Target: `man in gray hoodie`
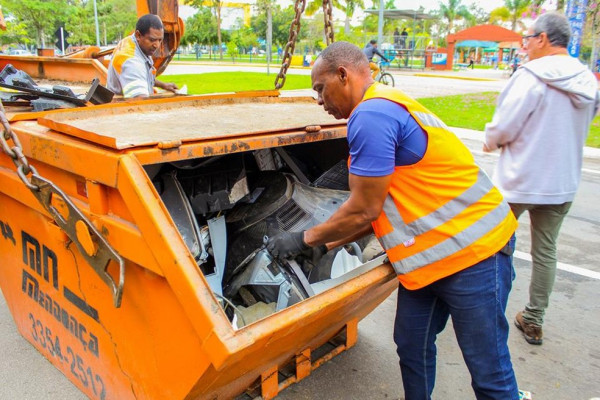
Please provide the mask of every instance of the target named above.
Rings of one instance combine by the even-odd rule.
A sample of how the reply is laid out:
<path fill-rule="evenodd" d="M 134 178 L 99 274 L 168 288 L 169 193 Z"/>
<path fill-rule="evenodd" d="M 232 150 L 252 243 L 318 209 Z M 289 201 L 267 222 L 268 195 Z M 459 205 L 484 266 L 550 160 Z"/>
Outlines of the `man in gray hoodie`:
<path fill-rule="evenodd" d="M 583 149 L 590 125 L 598 106 L 598 82 L 592 73 L 576 59 L 569 55 L 567 49 L 571 34 L 570 27 L 566 18 L 557 12 L 540 15 L 523 39 L 523 46 L 529 57 L 529 61 L 517 70 L 499 97 L 495 114 L 491 122 L 486 125 L 484 151 L 490 151 L 500 148 L 501 154 L 494 173 L 494 182 L 509 203 L 516 217 L 528 210 L 530 216 L 532 241 L 531 247 L 532 271 L 528 303 L 523 310 L 516 315 L 515 324 L 523 333 L 527 343 L 542 345 L 542 323 L 554 282 L 557 262 L 556 242 L 561 224 L 572 203 L 580 180 Z"/>

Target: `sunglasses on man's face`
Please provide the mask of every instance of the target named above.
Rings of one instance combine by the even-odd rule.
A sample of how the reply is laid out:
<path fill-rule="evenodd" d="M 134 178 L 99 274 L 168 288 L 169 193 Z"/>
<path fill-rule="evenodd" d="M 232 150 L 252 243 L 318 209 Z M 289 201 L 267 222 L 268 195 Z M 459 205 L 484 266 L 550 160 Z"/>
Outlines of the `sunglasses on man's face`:
<path fill-rule="evenodd" d="M 539 33 L 527 35 L 524 35 L 522 38 L 522 40 L 523 44 L 527 44 L 529 40 L 529 39 L 534 38 L 540 36 L 541 32 Z"/>

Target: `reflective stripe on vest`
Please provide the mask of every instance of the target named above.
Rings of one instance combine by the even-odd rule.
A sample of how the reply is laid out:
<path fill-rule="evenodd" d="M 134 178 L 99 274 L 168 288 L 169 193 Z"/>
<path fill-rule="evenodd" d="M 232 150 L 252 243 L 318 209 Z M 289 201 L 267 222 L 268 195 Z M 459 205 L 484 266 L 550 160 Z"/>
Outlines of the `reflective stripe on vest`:
<path fill-rule="evenodd" d="M 419 111 L 411 111 L 412 115 L 417 117 L 422 123 L 421 125 L 425 127 L 429 126 L 430 127 L 442 128 L 446 130 L 450 130 L 445 123 L 435 115 Z"/>
<path fill-rule="evenodd" d="M 384 203 L 383 210 L 394 230 L 379 238 L 384 249 L 388 250 L 406 243 L 412 244 L 415 237 L 427 232 L 449 221 L 469 207 L 477 202 L 494 187 L 484 171 L 480 170 L 476 182 L 468 189 L 459 196 L 451 200 L 436 210 L 408 224 L 404 222 L 391 196 L 387 197 Z M 500 202 L 498 206 L 467 228 L 442 242 L 408 257 L 391 263 L 398 274 L 405 274 L 421 267 L 443 259 L 474 243 L 489 232 L 490 226 L 494 226 L 504 219 L 510 210 L 507 202 Z"/>

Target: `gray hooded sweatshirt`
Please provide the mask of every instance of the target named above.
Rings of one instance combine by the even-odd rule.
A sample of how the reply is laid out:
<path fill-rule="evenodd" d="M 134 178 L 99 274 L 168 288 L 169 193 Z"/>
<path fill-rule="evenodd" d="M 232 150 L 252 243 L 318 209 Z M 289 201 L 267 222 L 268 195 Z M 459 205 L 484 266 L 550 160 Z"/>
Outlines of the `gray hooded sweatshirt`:
<path fill-rule="evenodd" d="M 495 114 L 491 122 L 485 125 L 486 146 L 491 150 L 501 148 L 500 158 L 492 179 L 509 203 L 560 204 L 573 200 L 580 180 L 583 149 L 590 125 L 598 107 L 598 83 L 594 75 L 575 58 L 565 55 L 544 56 L 524 64 L 515 73 L 499 97 Z"/>

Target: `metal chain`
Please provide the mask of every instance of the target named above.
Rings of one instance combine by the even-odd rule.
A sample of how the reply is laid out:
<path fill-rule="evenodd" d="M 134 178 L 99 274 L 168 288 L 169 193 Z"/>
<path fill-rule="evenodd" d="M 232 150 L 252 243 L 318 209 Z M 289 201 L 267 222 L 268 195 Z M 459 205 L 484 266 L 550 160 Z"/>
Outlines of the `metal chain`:
<path fill-rule="evenodd" d="M 26 186 L 31 190 L 39 190 L 39 187 L 31 182 L 27 175 L 32 174 L 37 174 L 37 170 L 33 166 L 29 165 L 27 158 L 23 155 L 21 143 L 18 138 L 12 130 L 6 116 L 6 113 L 2 102 L 0 102 L 0 121 L 4 131 L 2 136 L 0 139 L 2 147 L 5 153 L 10 157 L 17 168 L 17 174 Z M 10 147 L 8 143 L 9 139 L 13 142 L 14 146 Z"/>
<path fill-rule="evenodd" d="M 124 267 L 124 261 L 116 252 L 90 221 L 75 205 L 66 194 L 61 191 L 54 183 L 40 176 L 35 168 L 29 162 L 23 153 L 21 143 L 9 124 L 2 101 L 0 101 L 0 122 L 4 131 L 0 138 L 0 143 L 4 152 L 10 157 L 17 168 L 17 173 L 19 177 L 57 224 L 77 246 L 81 254 L 111 290 L 115 307 L 120 307 L 123 290 L 125 272 Z M 88 229 L 90 237 L 94 244 L 94 249 L 84 247 L 79 239 L 77 225 L 82 222 Z M 52 197 L 58 197 L 63 201 L 68 211 L 67 219 L 52 205 Z M 117 283 L 107 271 L 108 264 L 111 260 L 119 263 L 119 278 Z M 12 148 L 9 144 L 10 140 L 13 144 Z"/>
<path fill-rule="evenodd" d="M 295 17 L 290 27 L 289 38 L 284 51 L 281 68 L 275 81 L 275 89 L 281 89 L 285 83 L 287 70 L 291 64 L 291 60 L 295 49 L 296 40 L 300 30 L 300 18 L 306 6 L 306 0 L 296 0 L 295 5 Z"/>
<path fill-rule="evenodd" d="M 326 39 L 327 46 L 334 42 L 334 32 L 332 12 L 333 7 L 332 4 L 332 0 L 323 0 L 324 24 L 324 31 Z"/>

